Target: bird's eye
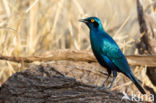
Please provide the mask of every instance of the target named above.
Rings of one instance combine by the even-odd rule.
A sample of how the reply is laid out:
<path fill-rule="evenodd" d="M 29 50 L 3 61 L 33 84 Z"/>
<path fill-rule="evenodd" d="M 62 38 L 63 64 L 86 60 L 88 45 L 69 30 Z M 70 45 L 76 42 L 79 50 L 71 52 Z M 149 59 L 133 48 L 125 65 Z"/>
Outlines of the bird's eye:
<path fill-rule="evenodd" d="M 92 24 L 95 20 L 93 19 L 91 19 Z"/>
<path fill-rule="evenodd" d="M 97 27 L 99 26 L 98 22 L 95 21 L 95 19 L 91 19 L 90 22 L 93 23 L 94 27 L 98 28 Z"/>

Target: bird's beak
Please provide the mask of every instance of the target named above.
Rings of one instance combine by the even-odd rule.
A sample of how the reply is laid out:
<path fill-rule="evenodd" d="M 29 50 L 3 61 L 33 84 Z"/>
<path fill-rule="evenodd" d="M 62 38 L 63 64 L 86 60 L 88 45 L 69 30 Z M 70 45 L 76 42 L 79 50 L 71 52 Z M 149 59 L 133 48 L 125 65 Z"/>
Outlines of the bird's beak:
<path fill-rule="evenodd" d="M 89 22 L 85 19 L 80 19 L 79 21 L 82 22 L 87 23 Z"/>

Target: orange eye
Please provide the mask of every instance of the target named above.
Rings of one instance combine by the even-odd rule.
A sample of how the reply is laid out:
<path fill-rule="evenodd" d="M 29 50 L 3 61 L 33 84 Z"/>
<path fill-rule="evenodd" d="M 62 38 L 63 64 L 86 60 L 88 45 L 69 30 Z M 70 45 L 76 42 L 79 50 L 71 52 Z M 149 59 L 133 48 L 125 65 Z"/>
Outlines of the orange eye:
<path fill-rule="evenodd" d="M 91 19 L 92 24 L 95 20 L 93 19 Z"/>

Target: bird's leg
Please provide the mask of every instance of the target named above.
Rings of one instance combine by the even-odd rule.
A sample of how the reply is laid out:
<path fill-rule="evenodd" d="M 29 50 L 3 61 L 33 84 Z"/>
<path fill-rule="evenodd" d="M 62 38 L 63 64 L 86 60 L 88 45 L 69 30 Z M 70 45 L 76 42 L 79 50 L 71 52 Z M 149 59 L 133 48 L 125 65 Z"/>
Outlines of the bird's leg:
<path fill-rule="evenodd" d="M 111 69 L 107 69 L 108 73 L 107 77 L 103 83 L 104 84 L 100 87 L 95 88 L 98 89 L 103 90 L 108 88 L 105 88 L 105 84 L 108 80 L 111 74 Z"/>
<path fill-rule="evenodd" d="M 109 87 L 106 88 L 109 89 L 112 87 L 112 86 L 117 76 L 117 72 L 115 68 L 113 71 L 113 79 Z"/>
<path fill-rule="evenodd" d="M 102 87 L 105 87 L 105 83 L 107 82 L 109 78 L 111 73 L 108 73 L 108 75 L 106 79 L 103 83 Z"/>

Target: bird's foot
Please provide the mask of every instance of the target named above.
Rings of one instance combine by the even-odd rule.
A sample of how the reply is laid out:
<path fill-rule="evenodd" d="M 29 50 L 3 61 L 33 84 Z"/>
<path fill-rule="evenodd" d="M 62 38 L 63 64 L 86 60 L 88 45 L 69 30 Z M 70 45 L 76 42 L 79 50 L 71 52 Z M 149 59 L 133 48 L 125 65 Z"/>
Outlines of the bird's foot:
<path fill-rule="evenodd" d="M 94 89 L 99 90 L 105 90 L 110 88 L 102 86 L 101 87 L 97 87 Z"/>

